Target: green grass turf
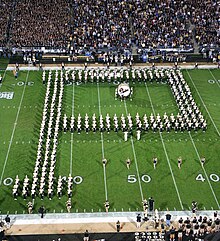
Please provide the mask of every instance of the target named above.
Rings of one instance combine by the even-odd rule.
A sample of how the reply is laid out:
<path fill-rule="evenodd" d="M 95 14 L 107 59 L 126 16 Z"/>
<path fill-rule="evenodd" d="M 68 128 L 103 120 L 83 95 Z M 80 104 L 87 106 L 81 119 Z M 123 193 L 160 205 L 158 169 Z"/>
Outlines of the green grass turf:
<path fill-rule="evenodd" d="M 99 132 L 87 134 L 83 131 L 80 135 L 60 132 L 55 176 L 68 176 L 70 172 L 74 176 L 80 176 L 84 179 L 81 184 L 74 185 L 72 201 L 73 205 L 72 212 L 92 212 L 104 211 L 103 204 L 107 196 L 110 203 L 110 211 L 129 211 L 141 210 L 142 192 L 145 199 L 151 196 L 155 199 L 155 207 L 163 211 L 167 208 L 181 210 L 181 206 L 188 210 L 193 199 L 199 203 L 199 208 L 218 209 L 217 202 L 220 202 L 220 181 L 207 180 L 206 173 L 208 177 L 213 174 L 212 179 L 220 177 L 219 159 L 220 153 L 220 137 L 216 131 L 220 131 L 220 103 L 219 99 L 220 85 L 214 81 L 220 79 L 220 70 L 183 70 L 184 76 L 190 86 L 195 100 L 208 122 L 208 129 L 206 133 L 200 132 L 169 133 L 163 132 L 162 134 L 149 132 L 142 135 L 141 140 L 137 141 L 135 136 L 127 142 L 123 142 L 123 132 L 117 132 L 103 133 L 103 143 L 104 155 L 108 161 L 106 168 L 106 190 L 105 188 L 103 167 L 101 162 L 102 154 L 101 134 Z M 33 71 L 27 72 L 21 71 L 17 80 L 15 80 L 12 71 L 7 71 L 0 92 L 14 92 L 14 98 L 10 100 L 0 99 L 0 175 L 3 174 L 2 181 L 9 177 L 14 178 L 18 174 L 21 180 L 27 174 L 31 179 L 36 157 L 38 139 L 45 93 L 45 88 L 41 81 L 41 72 Z M 137 83 L 133 85 L 134 91 L 133 101 L 127 100 L 126 103 L 114 99 L 115 85 L 93 83 L 95 84 L 65 86 L 63 105 L 63 112 L 69 117 L 73 112 L 76 117 L 79 113 L 83 116 L 87 113 L 90 117 L 94 113 L 99 117 L 99 108 L 98 87 L 100 94 L 100 109 L 103 116 L 109 113 L 111 117 L 116 113 L 119 117 L 122 113 L 126 116 L 126 109 L 133 117 L 138 112 L 141 116 L 145 113 L 149 116 L 153 111 L 151 106 L 152 102 L 155 113 L 177 114 L 178 110 L 168 85 L 155 83 L 145 85 Z M 16 202 L 12 196 L 12 185 L 6 186 L 3 181 L 0 187 L 0 209 L 2 213 L 28 212 L 26 205 L 29 199 L 24 201 L 20 196 Z M 35 212 L 42 203 L 51 212 L 65 210 L 65 202 L 67 198 L 66 193 L 60 201 L 56 196 L 50 201 L 46 196 L 42 202 L 38 197 L 35 201 Z M 200 164 L 198 155 L 205 156 L 207 160 L 204 171 Z M 156 170 L 153 169 L 152 158 L 155 154 L 159 159 Z M 183 164 L 180 171 L 177 166 L 177 160 L 180 155 L 183 159 Z M 129 157 L 132 161 L 130 169 L 126 169 L 125 160 Z M 205 178 L 204 182 L 195 180 L 199 173 Z M 128 177 L 137 179 L 135 183 L 128 183 Z M 151 182 L 146 182 L 149 176 Z M 140 183 L 137 178 L 139 173 Z M 210 84 L 208 80 L 213 80 Z M 26 82 L 26 87 L 22 83 Z"/>
<path fill-rule="evenodd" d="M 5 70 L 6 69 L 9 62 L 9 59 L 7 58 L 0 57 L 0 70 Z"/>

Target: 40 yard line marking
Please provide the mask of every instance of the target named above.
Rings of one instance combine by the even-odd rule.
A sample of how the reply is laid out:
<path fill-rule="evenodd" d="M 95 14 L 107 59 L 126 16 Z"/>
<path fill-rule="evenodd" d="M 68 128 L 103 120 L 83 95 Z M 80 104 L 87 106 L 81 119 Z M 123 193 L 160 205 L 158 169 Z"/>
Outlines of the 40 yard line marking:
<path fill-rule="evenodd" d="M 73 158 L 73 133 L 71 133 L 71 146 L 70 161 L 70 174 L 72 175 Z M 74 96 L 75 87 L 74 89 L 75 86 L 73 82 L 72 95 L 72 117 L 74 114 L 74 97 L 75 95 Z"/>
<path fill-rule="evenodd" d="M 167 152 L 164 142 L 163 138 L 161 133 L 159 131 L 161 141 L 163 146 L 164 151 L 166 156 L 166 158 L 170 171 L 173 181 L 176 191 L 179 201 L 182 211 L 184 209 L 183 206 L 183 205 L 179 192 L 174 176 L 170 162 Z M 151 98 L 146 82 L 145 84 L 146 90 L 149 98 L 152 110 L 154 114 L 154 116 L 156 116 L 155 112 Z"/>
<path fill-rule="evenodd" d="M 191 76 L 188 71 L 189 70 L 186 70 L 189 77 L 198 95 L 203 105 L 206 110 L 206 112 L 207 112 L 212 123 L 214 127 L 215 128 L 218 135 L 220 138 L 220 133 L 217 127 L 214 122 L 214 121 L 211 116 L 202 98 L 198 90 L 193 81 Z"/>
<path fill-rule="evenodd" d="M 211 190 L 215 200 L 217 204 L 218 208 L 220 208 L 220 206 L 214 191 L 211 184 L 206 171 L 204 167 L 204 166 L 201 165 L 204 173 L 205 175 Z M 189 133 L 189 134 L 191 141 L 193 145 L 198 158 L 199 158 L 200 161 L 200 156 L 199 154 L 196 146 L 190 132 Z"/>
<path fill-rule="evenodd" d="M 136 154 L 133 141 L 133 137 L 131 135 L 131 141 L 133 153 L 134 157 L 135 163 L 137 174 L 139 184 L 141 196 L 141 200 L 143 201 L 144 200 L 142 188 L 140 178 L 138 166 Z M 128 115 L 128 113 L 127 106 L 125 101 L 124 99 L 124 104 L 126 112 L 126 115 Z"/>
<path fill-rule="evenodd" d="M 104 164 L 103 166 L 104 181 L 105 191 L 105 197 L 107 201 L 108 199 L 107 187 L 106 174 L 106 168 Z M 99 87 L 99 83 L 97 83 L 98 98 L 99 106 L 99 114 L 101 117 L 101 109 L 100 94 Z M 101 131 L 101 136 L 102 152 L 102 156 L 103 160 L 105 158 L 104 151 L 104 145 L 103 134 Z"/>
<path fill-rule="evenodd" d="M 11 146 L 14 136 L 15 131 L 17 124 L 18 119 L 21 107 L 23 100 L 24 95 L 26 87 L 26 85 L 29 75 L 29 71 L 28 71 L 25 82 L 21 98 L 18 109 L 14 125 L 12 133 L 9 144 L 5 160 L 0 179 L 0 185 L 1 187 L 3 177 L 5 170 L 8 159 L 9 154 L 10 152 Z"/>

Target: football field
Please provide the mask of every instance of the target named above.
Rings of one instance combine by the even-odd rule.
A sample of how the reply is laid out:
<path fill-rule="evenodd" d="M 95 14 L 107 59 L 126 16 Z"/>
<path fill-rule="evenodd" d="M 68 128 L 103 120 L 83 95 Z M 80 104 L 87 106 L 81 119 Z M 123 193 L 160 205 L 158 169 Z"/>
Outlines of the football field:
<path fill-rule="evenodd" d="M 220 197 L 220 70 L 216 69 L 204 70 L 182 70 L 183 75 L 190 88 L 196 103 L 208 124 L 207 131 L 176 132 L 173 130 L 169 133 L 150 130 L 141 134 L 141 139 L 137 140 L 135 131 L 125 142 L 123 132 L 111 130 L 110 132 L 90 131 L 86 133 L 83 129 L 78 135 L 77 131 L 64 133 L 61 123 L 59 132 L 55 172 L 56 182 L 61 174 L 64 182 L 70 173 L 74 180 L 71 212 L 105 212 L 104 203 L 107 199 L 111 205 L 109 211 L 133 211 L 142 210 L 142 199 L 153 197 L 155 201 L 155 207 L 159 210 L 189 210 L 193 200 L 198 201 L 198 209 L 219 209 Z M 46 86 L 42 82 L 42 71 L 19 71 L 18 80 L 15 79 L 12 71 L 0 71 L 4 81 L 0 87 L 1 95 L 0 106 L 0 213 L 27 213 L 27 203 L 32 200 L 29 195 L 25 201 L 20 194 L 15 201 L 11 191 L 17 174 L 22 183 L 26 175 L 32 180 L 35 163 L 46 90 Z M 86 113 L 91 120 L 93 114 L 104 117 L 108 114 L 112 119 L 115 114 L 120 118 L 122 114 L 126 117 L 129 113 L 134 120 L 137 113 L 141 116 L 147 116 L 167 113 L 176 115 L 179 111 L 171 89 L 167 83 L 147 82 L 130 82 L 133 89 L 132 100 L 128 99 L 122 101 L 115 98 L 116 85 L 112 83 L 84 83 L 80 84 L 72 83 L 65 85 L 62 106 L 62 120 L 64 113 L 68 117 L 81 115 L 84 120 Z M 49 212 L 66 212 L 67 190 L 67 184 L 65 183 L 62 199 L 57 198 L 56 187 L 51 201 L 46 194 L 42 201 L 38 196 L 34 201 L 34 213 L 43 204 Z M 154 170 L 152 159 L 155 155 L 158 159 L 158 164 Z M 181 169 L 178 168 L 177 161 L 181 155 L 183 161 Z M 203 155 L 207 159 L 203 168 L 200 159 Z M 126 166 L 127 158 L 131 159 L 130 170 Z M 107 158 L 107 164 L 103 167 L 102 158 Z M 19 191 L 21 192 L 22 184 Z"/>

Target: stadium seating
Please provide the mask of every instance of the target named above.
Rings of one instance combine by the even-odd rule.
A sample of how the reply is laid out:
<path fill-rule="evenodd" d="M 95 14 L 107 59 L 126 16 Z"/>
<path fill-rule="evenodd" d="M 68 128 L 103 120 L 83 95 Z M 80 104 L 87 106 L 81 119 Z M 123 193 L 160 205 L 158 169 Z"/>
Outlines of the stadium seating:
<path fill-rule="evenodd" d="M 20 47 L 43 47 L 69 51 L 73 54 L 87 54 L 93 51 L 119 51 L 124 52 L 133 48 L 137 48 L 139 52 L 146 50 L 153 52 L 153 56 L 156 49 L 168 50 L 177 49 L 180 51 L 192 51 L 196 42 L 199 46 L 200 50 L 219 47 L 219 8 L 218 4 L 215 0 L 209 1 L 203 1 L 201 5 L 194 1 L 185 0 L 183 1 L 142 1 L 134 0 L 124 1 L 108 0 L 88 1 L 82 0 L 78 1 L 74 0 L 39 1 L 20 1 L 4 0 L 0 12 L 1 27 L 0 28 L 0 46 Z"/>

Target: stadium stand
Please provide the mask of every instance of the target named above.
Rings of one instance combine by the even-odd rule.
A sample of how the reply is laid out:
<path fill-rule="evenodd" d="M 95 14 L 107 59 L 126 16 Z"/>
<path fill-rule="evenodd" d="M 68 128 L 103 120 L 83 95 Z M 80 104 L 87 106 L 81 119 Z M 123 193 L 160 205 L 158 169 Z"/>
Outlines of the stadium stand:
<path fill-rule="evenodd" d="M 17 1 L 15 9 L 11 32 L 12 37 L 10 40 L 10 44 L 14 47 L 24 47 L 22 46 L 30 47 L 32 46 L 37 47 L 41 46 L 53 48 L 57 48 L 61 49 L 67 47 L 67 41 L 70 35 L 69 27 L 70 19 L 70 9 L 68 1 L 64 0 L 48 1 L 26 1 Z"/>
<path fill-rule="evenodd" d="M 219 4 L 217 0 L 207 1 L 203 1 L 201 5 L 194 1 L 185 0 L 183 1 L 149 1 L 134 0 L 120 1 L 112 0 L 108 1 L 62 0 L 38 1 L 31 1 L 3 0 L 1 9 L 0 46 L 18 49 L 30 47 L 42 48 L 56 49 L 58 52 L 64 50 L 73 54 L 82 55 L 101 52 L 118 51 L 122 53 L 126 51 L 140 54 L 149 52 L 153 55 L 157 55 L 158 51 L 163 52 L 177 51 L 178 52 L 191 52 L 195 50 L 205 51 L 211 49 L 219 49 Z"/>

